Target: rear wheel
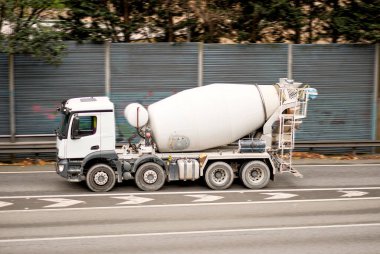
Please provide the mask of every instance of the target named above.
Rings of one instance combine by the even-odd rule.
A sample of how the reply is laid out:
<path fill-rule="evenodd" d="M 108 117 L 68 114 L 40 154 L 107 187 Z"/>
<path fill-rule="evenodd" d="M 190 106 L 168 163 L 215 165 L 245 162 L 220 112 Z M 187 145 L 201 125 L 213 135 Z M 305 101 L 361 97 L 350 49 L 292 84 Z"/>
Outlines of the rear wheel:
<path fill-rule="evenodd" d="M 269 168 L 264 162 L 260 161 L 251 161 L 245 164 L 244 164 L 240 170 L 240 178 L 245 186 L 248 188 L 253 189 L 258 189 L 263 188 L 269 183 L 270 177 L 270 170 Z"/>
<path fill-rule="evenodd" d="M 116 183 L 116 179 L 114 170 L 109 166 L 105 164 L 97 164 L 93 166 L 92 166 L 87 173 L 86 178 L 86 182 L 89 189 L 95 192 L 106 192 L 112 189 Z"/>
<path fill-rule="evenodd" d="M 148 162 L 141 165 L 137 170 L 135 176 L 135 180 L 136 184 L 141 190 L 148 191 L 154 191 L 158 190 L 162 188 L 165 182 L 165 173 L 163 169 L 160 165 L 157 164 L 152 162 Z"/>
<path fill-rule="evenodd" d="M 213 162 L 207 169 L 205 175 L 205 181 L 209 188 L 216 190 L 223 190 L 229 188 L 233 182 L 234 178 L 234 175 L 232 167 L 228 164 L 224 162 Z"/>

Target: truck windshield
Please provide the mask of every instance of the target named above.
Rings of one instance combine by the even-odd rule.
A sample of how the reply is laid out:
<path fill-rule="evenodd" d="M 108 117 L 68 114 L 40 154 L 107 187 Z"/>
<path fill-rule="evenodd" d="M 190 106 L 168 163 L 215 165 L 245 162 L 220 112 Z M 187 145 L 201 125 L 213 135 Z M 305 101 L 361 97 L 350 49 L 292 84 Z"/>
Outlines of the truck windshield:
<path fill-rule="evenodd" d="M 70 116 L 72 115 L 68 114 L 62 114 L 61 124 L 60 125 L 56 132 L 58 137 L 61 139 L 66 139 L 67 137 L 68 128 L 69 124 Z"/>

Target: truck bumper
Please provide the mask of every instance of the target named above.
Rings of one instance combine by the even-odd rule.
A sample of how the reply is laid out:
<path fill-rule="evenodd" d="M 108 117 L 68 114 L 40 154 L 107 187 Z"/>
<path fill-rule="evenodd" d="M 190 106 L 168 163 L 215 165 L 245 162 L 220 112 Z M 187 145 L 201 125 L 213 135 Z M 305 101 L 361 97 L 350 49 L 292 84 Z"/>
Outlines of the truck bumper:
<path fill-rule="evenodd" d="M 70 182 L 78 182 L 82 181 L 83 172 L 80 166 L 70 164 L 70 161 L 66 159 L 61 159 L 63 160 L 58 159 L 56 163 L 56 170 L 57 174 L 65 178 Z"/>

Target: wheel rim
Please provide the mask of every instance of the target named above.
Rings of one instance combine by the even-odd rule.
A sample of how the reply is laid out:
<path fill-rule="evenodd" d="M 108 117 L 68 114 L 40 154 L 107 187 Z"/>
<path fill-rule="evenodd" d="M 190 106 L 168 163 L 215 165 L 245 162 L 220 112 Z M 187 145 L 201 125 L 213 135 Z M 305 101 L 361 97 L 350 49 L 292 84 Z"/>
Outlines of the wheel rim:
<path fill-rule="evenodd" d="M 105 172 L 101 171 L 97 172 L 94 176 L 94 181 L 97 185 L 104 186 L 106 184 L 107 184 L 109 178 L 107 174 Z"/>
<path fill-rule="evenodd" d="M 248 171 L 247 169 L 247 177 L 249 180 L 250 181 L 256 183 L 262 181 L 262 180 L 264 176 L 263 171 L 259 168 L 255 168 L 256 167 L 252 168 L 251 167 Z"/>
<path fill-rule="evenodd" d="M 214 169 L 211 173 L 211 177 L 214 182 L 219 184 L 223 184 L 227 179 L 227 175 L 225 170 L 220 168 L 218 168 Z"/>
<path fill-rule="evenodd" d="M 153 170 L 148 170 L 144 172 L 143 177 L 144 181 L 149 184 L 152 184 L 156 182 L 158 178 L 158 177 L 157 173 Z"/>

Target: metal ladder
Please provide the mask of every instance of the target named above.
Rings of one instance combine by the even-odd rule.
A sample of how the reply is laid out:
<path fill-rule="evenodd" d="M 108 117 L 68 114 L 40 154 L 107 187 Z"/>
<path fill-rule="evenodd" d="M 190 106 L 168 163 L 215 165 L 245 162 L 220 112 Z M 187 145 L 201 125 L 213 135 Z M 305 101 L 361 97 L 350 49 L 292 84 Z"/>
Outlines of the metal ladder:
<path fill-rule="evenodd" d="M 302 119 L 306 117 L 307 111 L 307 94 L 299 88 L 281 88 L 281 92 L 280 107 L 281 114 L 279 116 L 278 141 L 277 150 L 278 148 L 277 159 L 279 166 L 279 172 L 290 172 L 294 174 L 300 174 L 296 170 L 292 168 L 292 152 L 294 148 L 295 138 L 295 131 L 297 123 L 301 123 Z M 289 103 L 295 104 L 292 107 L 284 107 Z M 285 108 L 289 112 L 284 113 Z"/>
<path fill-rule="evenodd" d="M 279 161 L 280 165 L 279 166 L 280 172 L 290 172 L 292 165 L 292 150 L 294 149 L 295 127 L 295 118 L 294 114 L 280 114 L 279 126 L 278 143 L 279 157 Z"/>

